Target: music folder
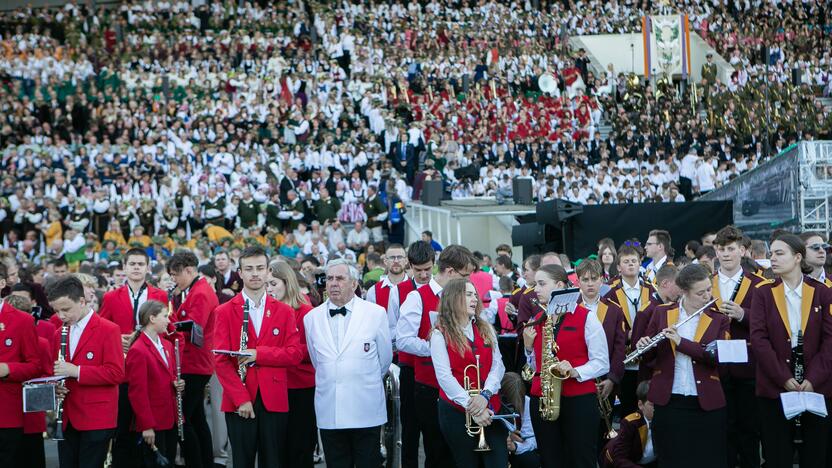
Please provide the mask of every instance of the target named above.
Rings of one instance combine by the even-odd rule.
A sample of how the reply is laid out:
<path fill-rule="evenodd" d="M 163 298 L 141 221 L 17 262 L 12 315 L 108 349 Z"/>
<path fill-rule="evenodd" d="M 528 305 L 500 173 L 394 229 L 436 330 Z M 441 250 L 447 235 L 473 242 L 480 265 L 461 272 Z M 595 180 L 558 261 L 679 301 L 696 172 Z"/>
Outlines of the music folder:
<path fill-rule="evenodd" d="M 213 349 L 212 353 L 220 355 L 225 355 L 235 357 L 251 357 L 253 353 L 247 352 L 243 352 L 239 351 L 229 350 Z"/>
<path fill-rule="evenodd" d="M 204 343 L 203 327 L 192 320 L 188 320 L 186 321 L 176 322 L 175 327 L 176 331 L 187 332 L 190 342 L 195 346 L 201 349 Z"/>

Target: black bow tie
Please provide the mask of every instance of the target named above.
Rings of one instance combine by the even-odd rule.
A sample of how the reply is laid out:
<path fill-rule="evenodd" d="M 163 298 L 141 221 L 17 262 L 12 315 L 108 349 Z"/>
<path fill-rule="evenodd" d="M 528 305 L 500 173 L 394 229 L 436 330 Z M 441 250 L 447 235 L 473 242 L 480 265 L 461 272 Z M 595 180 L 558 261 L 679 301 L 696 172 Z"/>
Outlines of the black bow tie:
<path fill-rule="evenodd" d="M 339 307 L 341 308 L 332 309 L 328 310 L 331 317 L 335 317 L 337 315 L 343 315 L 345 318 L 347 314 L 347 308 L 345 307 Z"/>

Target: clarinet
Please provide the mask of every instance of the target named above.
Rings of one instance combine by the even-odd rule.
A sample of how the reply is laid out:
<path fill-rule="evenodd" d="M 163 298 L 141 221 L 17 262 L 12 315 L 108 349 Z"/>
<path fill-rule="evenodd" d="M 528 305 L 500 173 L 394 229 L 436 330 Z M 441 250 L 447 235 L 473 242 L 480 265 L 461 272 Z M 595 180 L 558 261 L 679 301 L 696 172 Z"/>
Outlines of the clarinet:
<path fill-rule="evenodd" d="M 243 308 L 243 317 L 240 338 L 240 346 L 239 351 L 243 353 L 247 348 L 248 335 L 247 331 L 250 318 L 249 313 L 250 308 L 249 301 L 245 300 Z M 247 367 L 246 364 L 238 364 L 238 373 L 243 383 L 245 383 L 247 371 Z"/>
<path fill-rule="evenodd" d="M 797 345 L 792 350 L 792 364 L 794 377 L 798 384 L 802 384 L 805 379 L 805 368 L 803 346 L 804 339 L 802 330 L 798 330 L 797 337 Z M 800 415 L 798 415 L 794 421 L 795 432 L 794 437 L 794 441 L 797 443 L 802 444 L 803 440 L 802 431 L 802 427 Z"/>
<path fill-rule="evenodd" d="M 184 427 L 183 404 L 183 395 L 181 390 L 177 389 L 176 392 L 177 414 L 177 428 L 179 440 L 184 440 Z M 179 343 L 179 339 L 175 339 L 174 343 L 175 347 L 176 378 L 178 383 L 181 378 L 181 364 Z"/>
<path fill-rule="evenodd" d="M 64 440 L 64 436 L 62 427 L 63 421 L 63 397 L 60 397 L 57 402 L 56 415 L 56 427 L 53 438 L 55 440 Z M 58 362 L 61 363 L 65 362 L 66 357 L 68 354 L 68 340 L 69 326 L 63 325 L 61 329 L 61 338 L 58 356 Z M 65 386 L 64 381 L 59 381 L 58 386 L 62 388 Z"/>

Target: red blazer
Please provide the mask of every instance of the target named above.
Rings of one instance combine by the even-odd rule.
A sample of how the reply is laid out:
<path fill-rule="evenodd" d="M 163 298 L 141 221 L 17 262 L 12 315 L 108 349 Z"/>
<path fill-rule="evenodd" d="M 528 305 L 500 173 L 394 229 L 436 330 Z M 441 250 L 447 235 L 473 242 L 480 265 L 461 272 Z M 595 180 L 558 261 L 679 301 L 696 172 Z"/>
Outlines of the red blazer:
<path fill-rule="evenodd" d="M 57 327 L 49 320 L 38 320 L 36 323 L 36 332 L 38 336 L 47 339 L 47 343 L 51 340 L 54 335 L 55 331 Z"/>
<path fill-rule="evenodd" d="M 624 373 L 624 366 L 623 361 L 625 357 L 626 335 L 624 322 L 625 322 L 623 311 L 615 302 L 605 299 L 600 299 L 597 310 L 597 317 L 603 328 L 607 339 L 610 370 L 606 376 L 616 384 L 620 383 Z M 578 303 L 583 303 L 583 297 L 578 299 Z"/>
<path fill-rule="evenodd" d="M 139 432 L 149 429 L 158 431 L 171 429 L 175 425 L 177 411 L 175 391 L 173 384 L 176 378 L 175 358 L 172 344 L 168 340 L 161 339 L 167 359 L 166 364 L 156 347 L 146 334 L 140 332 L 138 338 L 129 349 L 126 359 L 126 371 L 128 386 L 128 396 L 134 415 L 134 429 Z"/>
<path fill-rule="evenodd" d="M 302 358 L 301 363 L 294 367 L 287 368 L 287 383 L 289 389 L 315 388 L 315 374 L 308 351 L 305 332 L 304 318 L 313 308 L 309 303 L 301 303 L 297 309 L 294 309 L 295 315 L 295 322 L 297 326 L 299 335 L 299 340 L 302 352 Z"/>
<path fill-rule="evenodd" d="M 135 314 L 133 310 L 133 303 L 130 295 L 129 286 L 125 284 L 117 289 L 107 292 L 103 297 L 101 305 L 98 313 L 104 318 L 118 325 L 121 330 L 121 334 L 132 334 L 136 329 Z M 163 290 L 147 284 L 147 300 L 155 300 L 166 304 L 168 300 L 167 293 Z"/>
<path fill-rule="evenodd" d="M 23 427 L 25 434 L 40 434 L 46 431 L 46 412 L 35 412 L 33 413 L 23 413 L 24 423 Z M 38 337 L 38 344 L 41 363 L 40 376 L 49 375 L 52 371 L 53 363 L 51 353 L 50 335 L 50 339 L 42 337 Z"/>
<path fill-rule="evenodd" d="M 733 301 L 742 307 L 745 313 L 742 320 L 738 321 L 730 319 L 730 334 L 733 339 L 745 339 L 749 358 L 748 363 L 734 363 L 721 365 L 725 373 L 733 378 L 746 379 L 754 379 L 756 362 L 750 340 L 750 319 L 753 312 L 751 307 L 756 286 L 763 282 L 762 278 L 749 274 L 744 274 Z M 712 284 L 712 294 L 717 300 L 717 307 L 722 305 L 718 274 L 714 274 Z"/>
<path fill-rule="evenodd" d="M 266 302 L 259 336 L 250 320 L 248 328 L 248 348 L 257 350 L 256 364 L 248 369 L 245 385 L 238 375 L 237 360 L 231 356 L 215 355 L 217 376 L 223 388 L 222 411 L 233 412 L 244 403 L 254 401 L 259 390 L 265 409 L 271 412 L 288 412 L 287 368 L 299 365 L 303 357 L 303 348 L 300 343 L 300 337 L 295 320 L 295 310 L 267 295 L 263 298 Z M 230 301 L 218 307 L 216 311 L 215 343 L 216 349 L 239 350 L 242 324 L 242 311 L 244 300 L 241 292 Z"/>
<path fill-rule="evenodd" d="M 0 379 L 0 428 L 23 428 L 22 382 L 37 377 L 41 376 L 41 363 L 38 345 L 38 341 L 33 317 L 25 312 L 20 311 L 5 303 L 0 303 L 0 362 L 8 364 L 10 374 L 4 378 Z"/>
<path fill-rule="evenodd" d="M 218 305 L 218 299 L 215 291 L 204 278 L 200 278 L 191 287 L 184 302 L 179 305 L 173 318 L 173 323 L 192 320 L 203 327 L 204 342 L 201 349 L 193 345 L 185 334 L 177 333 L 167 337 L 170 342 L 177 337 L 182 339 L 182 374 L 209 375 L 214 374 L 214 359 L 211 350 L 217 348 L 213 345 L 214 311 Z"/>
<path fill-rule="evenodd" d="M 637 462 L 643 458 L 646 445 L 648 441 L 649 428 L 646 420 L 640 413 L 636 412 L 625 417 L 621 421 L 618 435 L 607 443 L 604 448 L 599 462 L 600 468 L 642 468 Z"/>
<path fill-rule="evenodd" d="M 658 405 L 666 405 L 670 400 L 674 378 L 676 352 L 681 352 L 691 356 L 700 407 L 706 411 L 717 409 L 725 406 L 725 399 L 720 380 L 716 362 L 708 358 L 705 352 L 705 346 L 716 339 L 729 339 L 729 319 L 713 306 L 700 315 L 699 323 L 692 341 L 682 338 L 678 346 L 666 339 L 644 355 L 646 361 L 655 360 L 648 399 Z M 679 321 L 679 307 L 677 302 L 658 306 L 655 310 L 647 329 L 647 336 L 652 336 Z"/>
<path fill-rule="evenodd" d="M 793 377 L 791 347 L 787 305 L 785 297 L 785 289 L 781 279 L 770 282 L 761 283 L 754 293 L 751 309 L 751 343 L 757 358 L 756 379 L 756 395 L 768 398 L 779 398 L 780 393 L 785 392 L 784 383 Z M 801 313 L 804 338 L 803 348 L 805 369 L 805 378 L 811 382 L 815 392 L 821 393 L 828 397 L 832 395 L 832 382 L 829 378 L 832 353 L 832 317 L 830 313 L 830 289 L 808 276 L 804 276 Z"/>
<path fill-rule="evenodd" d="M 71 359 L 67 356 L 67 361 L 80 366 L 80 375 L 78 379 L 71 378 L 66 380 L 66 387 L 70 390 L 63 403 L 64 425 L 71 423 L 76 430 L 84 431 L 116 428 L 118 405 L 118 384 L 124 380 L 124 357 L 121 344 L 121 333 L 117 325 L 93 313 L 82 334 Z M 52 342 L 52 360 L 56 362 L 60 347 L 61 331 L 57 329 Z"/>

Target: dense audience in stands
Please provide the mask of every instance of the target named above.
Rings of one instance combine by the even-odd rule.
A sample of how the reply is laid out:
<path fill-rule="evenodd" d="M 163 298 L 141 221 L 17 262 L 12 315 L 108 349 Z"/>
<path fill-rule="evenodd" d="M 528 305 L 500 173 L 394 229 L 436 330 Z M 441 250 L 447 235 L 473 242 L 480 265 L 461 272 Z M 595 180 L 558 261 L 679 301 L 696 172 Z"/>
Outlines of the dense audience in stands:
<path fill-rule="evenodd" d="M 405 203 L 419 198 L 425 180 L 441 179 L 449 196 L 510 198 L 513 178 L 532 179 L 535 200 L 562 198 L 587 204 L 644 201 L 683 201 L 719 187 L 799 139 L 830 137 L 832 117 L 816 98 L 830 93 L 830 16 L 827 2 L 672 2 L 652 5 L 648 13 L 688 12 L 693 28 L 736 68 L 732 76 L 703 79 L 694 95 L 691 84 L 646 83 L 611 68 L 595 74 L 584 51 L 569 48 L 569 35 L 640 32 L 641 2 L 614 2 L 372 2 L 368 4 L 309 2 L 208 3 L 197 1 L 129 1 L 95 8 L 72 1 L 60 9 L 23 9 L 0 13 L 0 152 L 0 228 L 4 246 L 31 260 L 60 255 L 105 259 L 132 244 L 169 251 L 178 245 L 203 248 L 254 240 L 298 256 L 360 255 L 386 231 L 392 240 L 402 239 Z M 551 73 L 559 89 L 542 94 L 537 79 Z M 766 68 L 772 105 L 767 115 L 762 94 Z M 801 85 L 792 84 L 793 69 L 800 69 Z M 608 136 L 599 131 L 605 121 L 612 128 Z"/>

